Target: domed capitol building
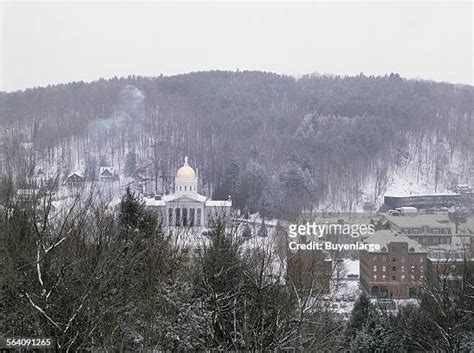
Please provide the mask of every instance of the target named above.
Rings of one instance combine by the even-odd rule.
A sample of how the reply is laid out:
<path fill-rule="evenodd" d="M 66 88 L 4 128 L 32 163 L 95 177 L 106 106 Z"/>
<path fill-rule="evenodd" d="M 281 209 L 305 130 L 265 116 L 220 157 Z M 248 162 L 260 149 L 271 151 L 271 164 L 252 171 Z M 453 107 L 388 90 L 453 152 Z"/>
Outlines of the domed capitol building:
<path fill-rule="evenodd" d="M 145 198 L 145 204 L 147 208 L 155 210 L 161 214 L 166 228 L 174 227 L 207 228 L 211 225 L 212 220 L 218 217 L 224 217 L 230 215 L 232 207 L 232 202 L 229 195 L 229 200 L 212 200 L 205 196 L 198 193 L 198 176 L 193 168 L 189 165 L 187 155 L 184 161 L 184 165 L 178 169 L 176 173 L 174 193 L 153 198 Z"/>

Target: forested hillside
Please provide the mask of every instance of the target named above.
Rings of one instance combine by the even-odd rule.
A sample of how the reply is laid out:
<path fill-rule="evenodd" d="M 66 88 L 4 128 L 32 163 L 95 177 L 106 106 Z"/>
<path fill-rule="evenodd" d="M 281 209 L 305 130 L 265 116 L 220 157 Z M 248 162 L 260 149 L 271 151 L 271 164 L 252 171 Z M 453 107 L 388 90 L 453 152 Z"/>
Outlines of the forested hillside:
<path fill-rule="evenodd" d="M 395 74 L 379 77 L 346 77 L 309 75 L 298 79 L 265 72 L 229 72 L 213 71 L 166 77 L 149 78 L 133 76 L 89 83 L 79 82 L 0 94 L 0 139 L 4 152 L 2 172 L 13 176 L 19 183 L 27 183 L 36 165 L 45 169 L 58 168 L 63 177 L 73 170 L 81 170 L 92 177 L 99 166 L 111 165 L 124 172 L 127 157 L 135 156 L 137 168 L 152 180 L 153 192 L 166 192 L 172 185 L 173 174 L 186 155 L 198 170 L 202 184 L 201 191 L 225 199 L 230 193 L 239 209 L 251 212 L 259 211 L 267 217 L 313 209 L 335 208 L 348 210 L 376 208 L 386 190 L 399 190 L 404 182 L 401 176 L 409 179 L 407 192 L 420 190 L 433 192 L 448 191 L 454 184 L 472 181 L 474 150 L 474 87 L 404 79 Z M 25 145 L 32 151 L 25 162 Z"/>

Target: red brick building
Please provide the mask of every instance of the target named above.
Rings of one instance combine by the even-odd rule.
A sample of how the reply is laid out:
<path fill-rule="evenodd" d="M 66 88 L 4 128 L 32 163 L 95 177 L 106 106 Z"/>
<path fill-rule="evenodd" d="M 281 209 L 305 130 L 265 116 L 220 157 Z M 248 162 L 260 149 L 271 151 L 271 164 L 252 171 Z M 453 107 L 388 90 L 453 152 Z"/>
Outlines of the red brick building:
<path fill-rule="evenodd" d="M 365 251 L 360 251 L 360 276 L 361 286 L 369 296 L 374 297 L 400 299 L 415 297 L 419 294 L 422 283 L 426 279 L 427 252 L 420 244 L 404 235 L 394 233 L 390 230 L 380 230 L 363 242 L 373 244 L 380 244 L 380 250 L 371 252 Z"/>

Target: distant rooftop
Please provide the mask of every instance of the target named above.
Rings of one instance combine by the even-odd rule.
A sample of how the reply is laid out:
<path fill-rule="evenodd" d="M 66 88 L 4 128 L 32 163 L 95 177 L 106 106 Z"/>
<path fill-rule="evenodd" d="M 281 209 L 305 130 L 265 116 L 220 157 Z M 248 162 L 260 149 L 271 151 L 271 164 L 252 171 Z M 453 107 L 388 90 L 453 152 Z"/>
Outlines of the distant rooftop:
<path fill-rule="evenodd" d="M 441 193 L 421 194 L 398 194 L 395 193 L 391 194 L 385 194 L 384 197 L 401 197 L 399 198 L 408 197 L 414 197 L 439 196 L 460 196 L 460 194 L 458 193 Z"/>
<path fill-rule="evenodd" d="M 421 214 L 405 216 L 401 215 L 402 216 L 385 215 L 386 219 L 392 223 L 398 226 L 403 227 L 410 227 L 431 226 L 451 228 L 451 225 L 447 213 L 436 213 L 434 214 Z"/>

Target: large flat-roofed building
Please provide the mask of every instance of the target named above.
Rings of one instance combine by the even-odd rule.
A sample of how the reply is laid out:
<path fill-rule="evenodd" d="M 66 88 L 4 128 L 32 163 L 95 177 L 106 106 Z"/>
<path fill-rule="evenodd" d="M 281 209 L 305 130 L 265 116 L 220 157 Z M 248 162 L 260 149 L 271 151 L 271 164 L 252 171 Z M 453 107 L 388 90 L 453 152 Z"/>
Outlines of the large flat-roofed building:
<path fill-rule="evenodd" d="M 403 299 L 407 298 L 416 297 L 420 292 L 421 287 L 426 275 L 426 267 L 427 251 L 422 248 L 420 244 L 404 235 L 394 233 L 390 230 L 380 230 L 365 240 L 366 243 L 376 244 L 380 244 L 380 250 L 374 251 L 360 251 L 360 279 L 361 285 L 365 292 L 372 297 L 383 298 Z"/>
<path fill-rule="evenodd" d="M 449 207 L 461 204 L 461 195 L 457 193 L 438 193 L 434 194 L 410 195 L 384 195 L 384 203 L 385 207 L 395 209 L 393 208 L 406 207 L 414 207 L 422 209 Z"/>
<path fill-rule="evenodd" d="M 164 222 L 164 226 L 169 230 L 173 228 L 193 228 L 197 230 L 210 227 L 213 220 L 220 217 L 226 217 L 231 215 L 232 205 L 231 199 L 225 200 L 211 200 L 207 197 L 198 193 L 198 177 L 193 168 L 189 166 L 187 157 L 186 156 L 184 164 L 176 173 L 175 182 L 175 189 L 174 193 L 162 196 L 151 198 L 145 198 L 145 206 L 150 209 L 160 213 Z"/>
<path fill-rule="evenodd" d="M 450 244 L 455 231 L 454 226 L 450 221 L 447 213 L 435 213 L 433 214 L 399 215 L 391 214 L 384 215 L 388 223 L 388 227 L 395 233 L 400 233 L 409 237 L 425 247 L 434 246 L 441 244 Z"/>

